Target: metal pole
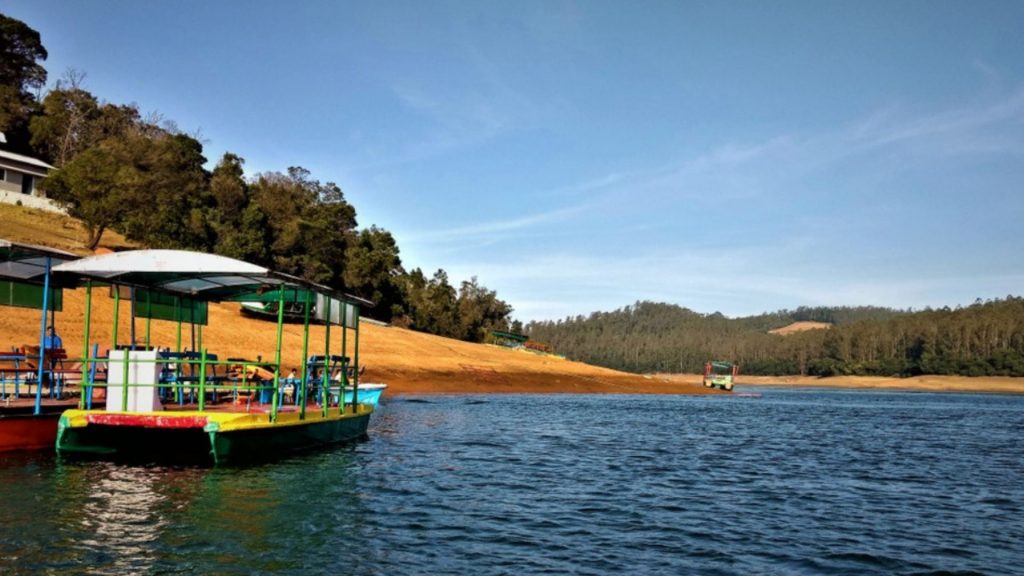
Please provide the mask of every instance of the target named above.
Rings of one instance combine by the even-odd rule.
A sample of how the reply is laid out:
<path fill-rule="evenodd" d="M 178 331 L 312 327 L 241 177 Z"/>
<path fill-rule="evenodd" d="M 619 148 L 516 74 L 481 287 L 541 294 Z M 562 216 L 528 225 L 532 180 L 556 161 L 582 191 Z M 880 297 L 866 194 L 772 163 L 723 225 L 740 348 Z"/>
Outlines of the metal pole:
<path fill-rule="evenodd" d="M 272 402 L 271 413 L 271 420 L 276 422 L 278 406 L 279 382 L 281 359 L 281 354 L 283 331 L 284 303 L 285 299 L 284 284 L 279 285 L 278 310 L 278 316 L 277 335 L 275 355 L 275 368 L 273 382 Z"/>
<path fill-rule="evenodd" d="M 347 357 L 347 320 L 348 304 L 342 300 L 341 305 L 342 349 L 341 348 L 342 366 L 342 376 L 339 393 L 340 403 L 340 413 L 344 414 L 344 396 L 348 383 L 348 375 L 349 363 Z"/>
<path fill-rule="evenodd" d="M 355 333 L 354 352 L 354 364 L 353 387 L 353 413 L 355 409 L 358 403 L 358 391 L 359 369 L 359 306 L 354 306 L 355 317 L 354 318 Z"/>
<path fill-rule="evenodd" d="M 147 349 L 151 347 L 151 328 L 152 310 L 151 293 L 148 289 L 146 292 L 147 315 L 146 320 L 146 333 L 145 337 L 146 345 Z"/>
<path fill-rule="evenodd" d="M 307 389 L 308 383 L 308 352 L 310 304 L 311 292 L 307 290 L 305 293 L 304 314 L 304 326 L 303 337 L 302 360 L 303 364 L 300 387 L 295 393 L 298 394 L 300 406 L 300 420 L 305 419 Z"/>
<path fill-rule="evenodd" d="M 123 378 L 122 383 L 122 394 L 121 411 L 127 411 L 128 398 L 129 372 L 129 350 L 125 349 L 123 352 L 123 369 L 122 374 Z"/>
<path fill-rule="evenodd" d="M 80 397 L 79 408 L 84 410 L 86 390 L 91 396 L 92 388 L 89 354 L 92 288 L 91 280 L 87 280 L 86 285 L 86 294 L 85 317 L 83 340 L 83 351 L 82 380 L 80 386 Z"/>
<path fill-rule="evenodd" d="M 135 311 L 136 293 L 135 287 L 132 287 L 130 293 L 131 300 L 130 313 L 130 318 L 131 322 L 130 327 L 130 347 L 134 350 L 136 342 L 136 315 Z"/>
<path fill-rule="evenodd" d="M 199 391 L 198 409 L 201 413 L 205 408 L 206 374 L 207 350 L 202 349 L 200 359 Z"/>
<path fill-rule="evenodd" d="M 177 358 L 175 365 L 175 395 L 179 404 L 183 403 L 183 387 L 180 379 L 182 372 L 181 367 L 182 327 L 181 298 L 179 295 L 175 295 L 175 315 L 177 322 L 176 349 Z"/>
<path fill-rule="evenodd" d="M 45 355 L 48 301 L 51 264 L 51 257 L 46 255 L 45 262 L 45 266 L 44 285 L 42 303 L 41 326 L 39 358 L 37 369 L 37 386 L 34 411 L 35 416 L 41 414 L 41 390 L 43 382 Z"/>
<path fill-rule="evenodd" d="M 113 341 L 113 349 L 116 350 L 118 343 L 119 315 L 120 292 L 118 284 L 111 284 L 114 291 L 114 304 L 115 302 L 113 317 L 113 333 L 112 337 Z"/>
<path fill-rule="evenodd" d="M 342 308 L 341 315 L 342 337 L 342 348 L 341 353 L 343 365 L 342 386 L 348 386 L 348 373 L 349 363 L 347 357 L 347 326 L 348 320 L 347 316 L 348 308 L 348 304 L 343 301 L 341 303 Z"/>
<path fill-rule="evenodd" d="M 322 381 L 320 389 L 320 400 L 322 416 L 326 418 L 328 410 L 326 399 L 327 392 L 327 388 L 330 384 L 329 365 L 330 351 L 331 311 L 332 299 L 329 297 L 325 297 L 325 343 L 324 366 L 322 372 Z"/>

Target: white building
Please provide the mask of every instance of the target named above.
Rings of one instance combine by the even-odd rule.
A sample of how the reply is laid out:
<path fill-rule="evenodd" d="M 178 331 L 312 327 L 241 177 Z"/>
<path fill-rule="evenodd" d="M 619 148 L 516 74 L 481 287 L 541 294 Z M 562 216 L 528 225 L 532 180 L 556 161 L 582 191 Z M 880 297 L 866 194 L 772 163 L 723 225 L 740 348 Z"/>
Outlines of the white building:
<path fill-rule="evenodd" d="M 40 160 L 31 157 L 13 153 L 0 149 L 0 202 L 15 204 L 56 212 L 64 212 L 54 203 L 45 197 L 44 193 L 38 189 L 38 184 L 54 167 Z M 3 142 L 2 133 L 0 133 L 0 142 Z"/>

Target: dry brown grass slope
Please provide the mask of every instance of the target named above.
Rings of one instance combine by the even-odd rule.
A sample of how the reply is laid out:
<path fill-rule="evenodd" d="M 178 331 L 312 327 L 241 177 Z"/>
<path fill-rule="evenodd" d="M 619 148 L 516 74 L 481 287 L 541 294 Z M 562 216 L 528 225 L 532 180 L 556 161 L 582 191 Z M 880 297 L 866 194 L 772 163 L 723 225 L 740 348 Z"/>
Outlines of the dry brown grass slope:
<path fill-rule="evenodd" d="M 634 375 L 533 353 L 459 341 L 397 328 L 362 324 L 360 363 L 367 368 L 362 380 L 388 383 L 390 394 L 458 393 L 706 393 L 703 387 L 691 383 Z M 275 323 L 240 316 L 237 303 L 210 306 L 210 325 L 203 330 L 203 345 L 221 358 L 235 357 L 272 359 L 275 347 Z M 85 234 L 74 219 L 0 203 L 0 237 L 82 253 Z M 1 308 L 0 313 L 0 350 L 39 342 L 39 314 L 36 310 Z M 71 356 L 82 354 L 85 290 L 65 292 L 64 310 L 57 314 L 57 327 Z M 102 289 L 94 292 L 90 340 L 108 348 L 112 340 L 113 302 Z M 283 369 L 301 366 L 302 325 L 287 324 L 284 329 Z M 153 344 L 174 348 L 176 340 L 176 323 L 153 321 L 150 333 Z M 322 325 L 311 328 L 310 353 L 323 353 L 325 333 Z M 126 302 L 120 312 L 119 341 L 126 341 L 130 332 L 129 310 Z M 105 233 L 102 246 L 115 249 L 130 245 L 113 232 Z M 340 328 L 332 331 L 331 353 L 340 351 Z M 146 323 L 140 319 L 136 324 L 137 334 L 143 335 Z M 186 326 L 184 340 L 191 340 Z M 354 334 L 348 334 L 350 348 Z"/>

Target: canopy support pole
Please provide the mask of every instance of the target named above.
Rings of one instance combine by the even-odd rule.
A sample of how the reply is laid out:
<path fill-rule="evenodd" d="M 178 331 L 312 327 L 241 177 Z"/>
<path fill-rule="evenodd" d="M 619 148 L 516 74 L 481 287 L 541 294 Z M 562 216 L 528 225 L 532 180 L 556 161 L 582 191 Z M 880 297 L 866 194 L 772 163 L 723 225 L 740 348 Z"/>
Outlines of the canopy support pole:
<path fill-rule="evenodd" d="M 284 303 L 285 299 L 284 283 L 279 285 L 277 334 L 275 356 L 275 367 L 273 381 L 272 401 L 271 410 L 271 421 L 274 422 L 277 418 L 278 404 L 281 355 L 283 332 Z"/>
<path fill-rule="evenodd" d="M 345 391 L 348 386 L 348 377 L 349 363 L 347 359 L 347 326 L 348 320 L 347 318 L 348 306 L 345 302 L 341 302 L 342 309 L 341 314 L 342 340 L 341 352 L 342 362 L 342 372 L 340 396 L 340 413 L 344 414 L 344 395 Z"/>
<path fill-rule="evenodd" d="M 300 420 L 304 420 L 306 411 L 308 380 L 308 350 L 310 314 L 310 298 L 311 294 L 308 290 L 305 292 L 304 313 L 304 321 L 302 357 L 303 364 L 300 387 L 296 392 L 300 406 Z"/>
<path fill-rule="evenodd" d="M 327 399 L 327 389 L 330 384 L 330 365 L 329 361 L 330 357 L 331 308 L 332 299 L 325 296 L 325 341 L 324 366 L 322 372 L 322 380 L 320 390 L 320 400 L 322 416 L 326 417 L 328 412 Z"/>
<path fill-rule="evenodd" d="M 359 307 L 354 305 L 354 311 L 355 315 L 354 319 L 354 363 L 353 386 L 353 411 L 354 413 L 358 402 L 358 391 L 359 369 Z"/>
<path fill-rule="evenodd" d="M 146 319 L 146 327 L 145 340 L 147 349 L 151 348 L 151 328 L 152 312 L 151 293 L 148 289 L 146 292 L 146 299 L 147 309 L 148 313 Z"/>
<path fill-rule="evenodd" d="M 82 378 L 80 386 L 80 394 L 79 409 L 85 409 L 86 392 L 91 396 L 92 390 L 92 380 L 90 367 L 92 363 L 89 358 L 90 325 L 91 319 L 92 289 L 92 280 L 86 280 L 86 292 L 85 315 L 83 341 L 83 351 Z"/>
<path fill-rule="evenodd" d="M 47 335 L 46 336 L 49 289 L 51 265 L 51 257 L 46 255 L 45 263 L 44 287 L 42 301 L 41 328 L 40 339 L 39 360 L 37 368 L 36 396 L 34 410 L 35 415 L 41 414 L 41 391 L 43 383 L 45 355 Z"/>

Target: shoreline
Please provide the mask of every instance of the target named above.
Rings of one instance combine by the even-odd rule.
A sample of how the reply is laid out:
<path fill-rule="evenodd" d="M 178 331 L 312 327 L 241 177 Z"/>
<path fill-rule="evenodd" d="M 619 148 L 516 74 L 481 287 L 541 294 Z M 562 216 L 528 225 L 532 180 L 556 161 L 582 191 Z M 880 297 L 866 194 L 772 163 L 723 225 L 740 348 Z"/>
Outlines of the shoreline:
<path fill-rule="evenodd" d="M 881 390 L 923 392 L 1012 394 L 1024 394 L 1024 378 L 1014 377 L 979 377 L 924 375 L 906 378 L 867 376 L 837 376 L 824 378 L 808 376 L 745 376 L 741 374 L 736 378 L 736 385 L 758 387 L 829 388 L 856 390 Z M 700 382 L 701 375 L 686 374 L 682 375 L 658 374 L 657 377 L 677 382 Z"/>

